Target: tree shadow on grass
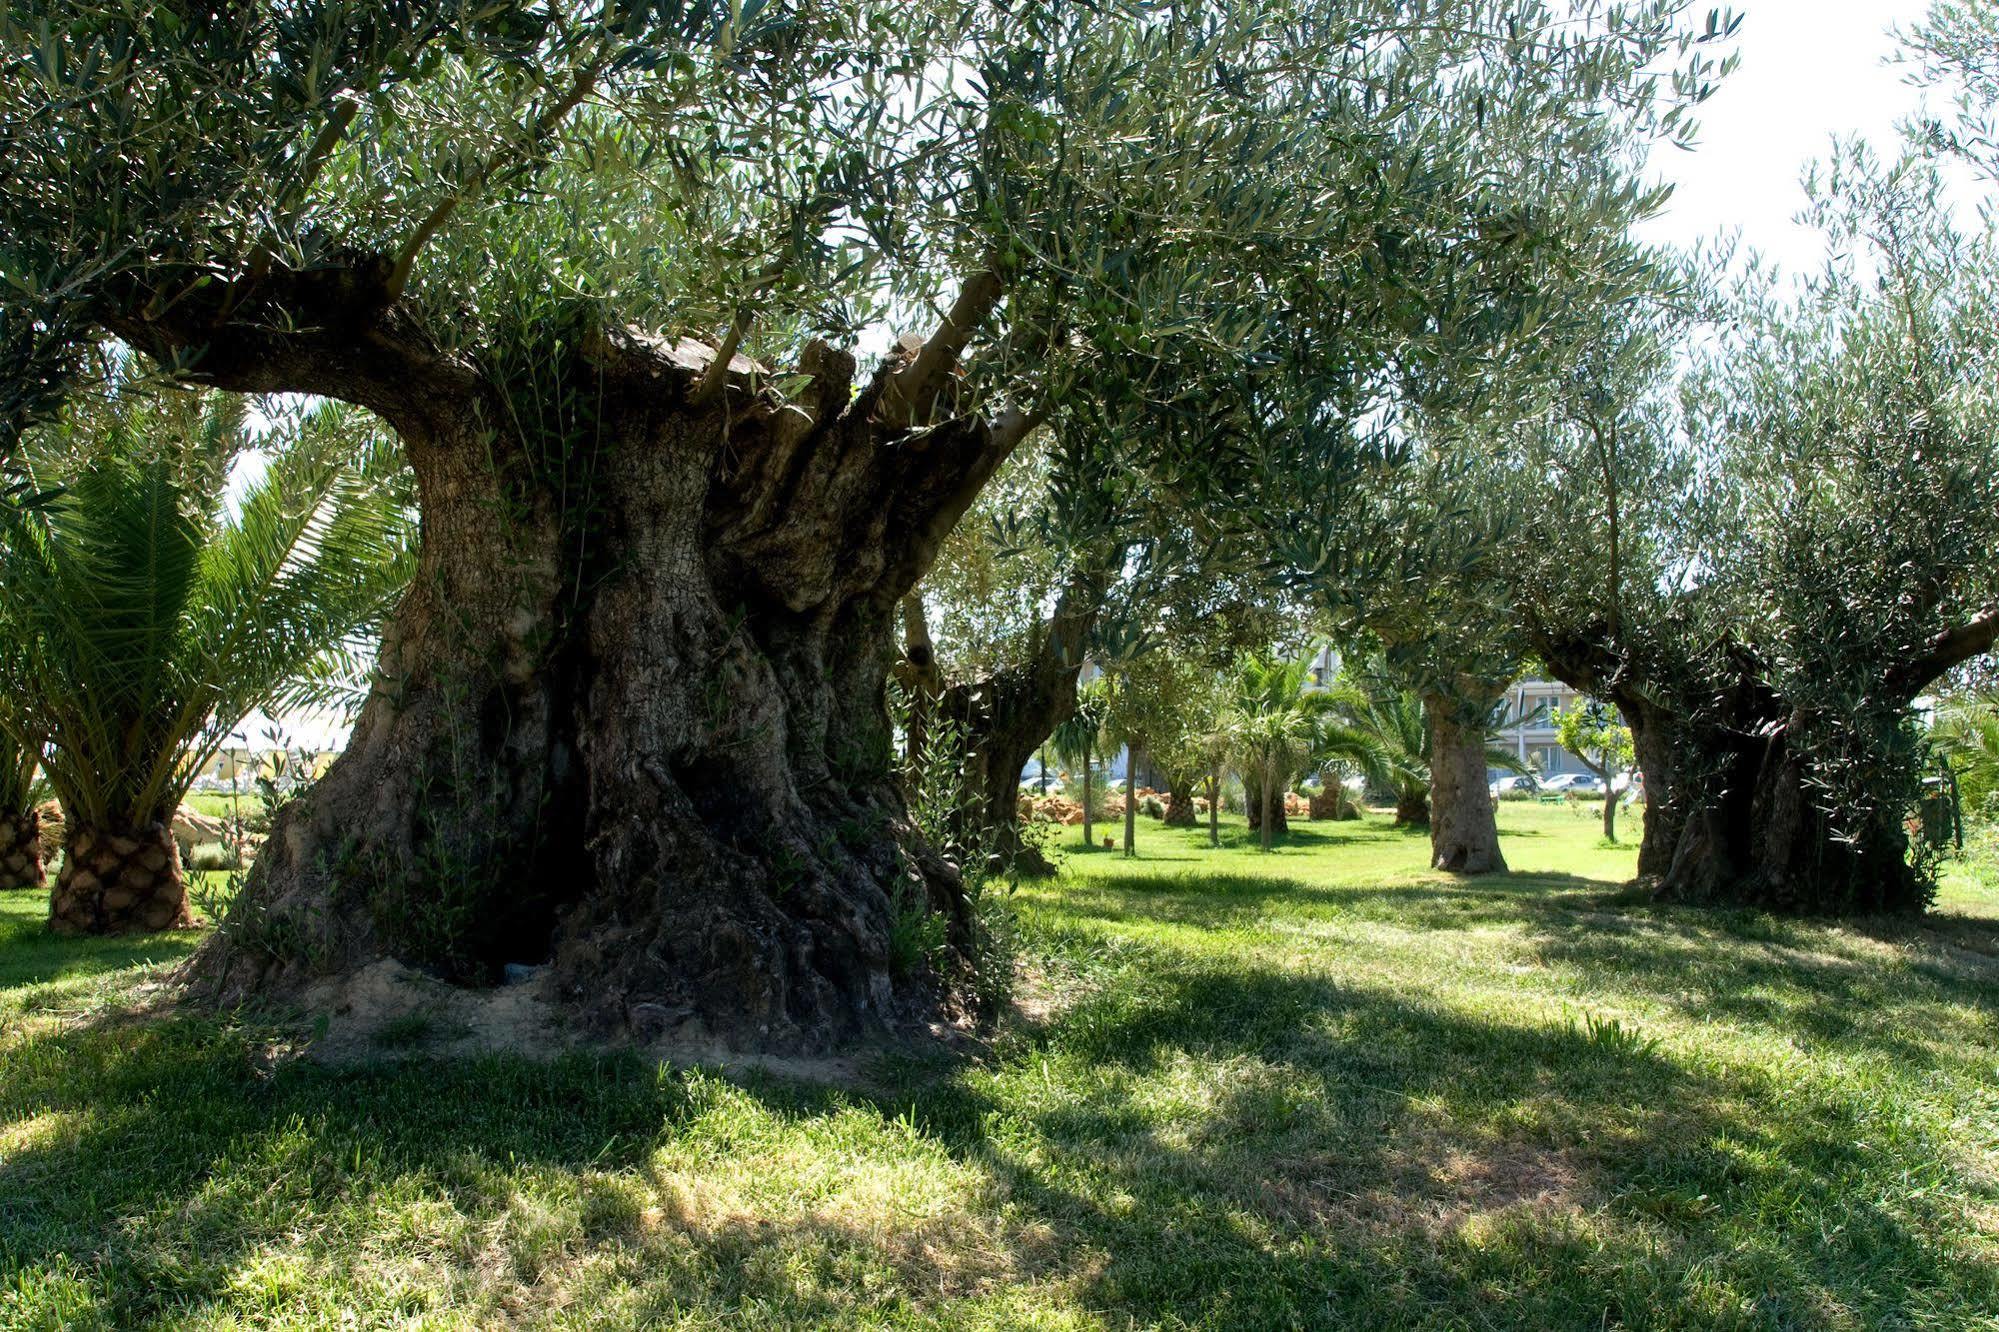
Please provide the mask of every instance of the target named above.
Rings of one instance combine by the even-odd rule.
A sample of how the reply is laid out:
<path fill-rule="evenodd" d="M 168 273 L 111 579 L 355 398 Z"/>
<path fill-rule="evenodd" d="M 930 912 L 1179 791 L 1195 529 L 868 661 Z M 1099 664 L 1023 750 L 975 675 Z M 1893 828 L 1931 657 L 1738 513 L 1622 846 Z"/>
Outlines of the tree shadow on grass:
<path fill-rule="evenodd" d="M 131 1328 L 273 1321 L 304 1326 L 399 1325 L 425 1310 L 460 1327 L 550 1321 L 564 1308 L 593 1310 L 591 1326 L 653 1327 L 675 1318 L 718 1327 L 753 1309 L 778 1326 L 820 1327 L 871 1320 L 906 1299 L 968 1296 L 1007 1272 L 1011 1254 L 980 1252 L 982 1219 L 933 1187 L 901 1219 L 868 1193 L 878 1178 L 911 1172 L 912 1143 L 870 1109 L 856 1128 L 845 1096 L 807 1088 L 773 1093 L 774 1106 L 810 1105 L 809 1122 L 773 1130 L 783 1115 L 717 1078 L 659 1068 L 632 1055 L 411 1061 L 335 1071 L 300 1060 L 274 1063 L 253 1033 L 210 1020 L 179 1017 L 141 1024 L 74 1026 L 26 1051 L 0 1053 L 0 1326 Z M 775 1210 L 757 1206 L 757 1190 L 791 1171 L 824 1165 L 830 1178 L 872 1153 L 874 1166 L 843 1201 L 832 1187 Z"/>
<path fill-rule="evenodd" d="M 106 1326 L 135 1327 L 196 1310 L 253 1317 L 257 1273 L 290 1257 L 333 1289 L 332 1324 L 352 1266 L 381 1248 L 469 1300 L 497 1284 L 531 1292 L 567 1282 L 601 1304 L 602 1323 L 637 1326 L 672 1313 L 810 1327 L 867 1316 L 947 1325 L 1004 1299 L 1042 1299 L 1028 1309 L 1149 1326 L 1228 1328 L 1808 1324 L 1835 1309 L 1869 1327 L 1999 1306 L 1995 1268 L 1951 1242 L 1953 1171 L 1937 1146 L 1866 1098 L 1809 1094 L 1760 1075 L 1683 1066 L 1637 1038 L 1466 1013 L 1316 976 L 1160 952 L 983 1065 L 889 1071 L 891 1091 L 861 1092 L 751 1078 L 746 1090 L 620 1058 L 439 1060 L 341 1072 L 266 1059 L 248 1032 L 196 1019 L 70 1030 L 0 1057 L 10 1149 L 0 1161 L 0 1248 L 8 1278 L 82 1272 L 80 1300 Z M 963 1176 L 963 1189 L 910 1197 L 863 1172 L 860 1188 L 836 1182 L 872 1161 L 883 1179 Z M 785 1172 L 826 1171 L 791 1190 L 804 1202 L 775 1206 Z M 433 1234 L 440 1212 L 463 1222 Z"/>
<path fill-rule="evenodd" d="M 1231 967 L 1187 970 L 1093 995 L 1049 1029 L 1036 1046 L 1045 1092 L 1009 1095 L 1033 1073 L 963 1078 L 952 1090 L 890 1103 L 1005 1179 L 1009 1194 L 1094 1264 L 1087 1303 L 1144 1323 L 1211 1327 L 1727 1325 L 1788 1325 L 1833 1308 L 1859 1312 L 1865 1326 L 1892 1322 L 1917 1306 L 1965 1312 L 1999 1296 L 1999 1269 L 1956 1251 L 1949 1205 L 1883 1188 L 1912 1163 L 1889 1166 L 1868 1152 L 1867 1107 L 1845 1099 L 1801 1103 L 1792 1090 L 1760 1078 L 1697 1072 L 1617 1033 L 1482 1019 L 1312 977 Z M 1918 1169 L 1941 1168 L 1943 1148 L 1902 1142 L 1902 1151 L 1931 1153 Z"/>
<path fill-rule="evenodd" d="M 1517 924 L 1523 933 L 1526 960 L 1570 974 L 1609 995 L 1637 993 L 1697 1020 L 1766 1027 L 1802 1041 L 1899 1062 L 1914 1070 L 1951 1066 L 1973 1074 L 1983 1069 L 1999 1027 L 1999 923 L 1968 917 L 1893 918 L 1840 922 L 1785 919 L 1752 912 L 1654 904 L 1644 889 L 1563 873 L 1525 873 L 1368 886 L 1336 885 L 1253 874 L 1192 876 L 1101 875 L 1067 893 L 1048 913 L 1054 929 L 1069 921 L 1104 925 L 1156 920 L 1207 930 L 1251 925 L 1276 913 L 1391 924 L 1403 931 L 1454 931 Z"/>
<path fill-rule="evenodd" d="M 1808 1047 L 1816 1043 L 1892 1060 L 1912 1071 L 1957 1064 L 1983 1072 L 1999 1022 L 1999 957 L 1977 945 L 1999 948 L 1999 931 L 1963 919 L 1930 925 L 1913 920 L 1834 922 L 1784 919 L 1749 912 L 1649 906 L 1633 910 L 1539 915 L 1532 923 L 1536 959 L 1614 989 L 1641 993 L 1700 1021 L 1721 1021 L 1788 1032 Z"/>

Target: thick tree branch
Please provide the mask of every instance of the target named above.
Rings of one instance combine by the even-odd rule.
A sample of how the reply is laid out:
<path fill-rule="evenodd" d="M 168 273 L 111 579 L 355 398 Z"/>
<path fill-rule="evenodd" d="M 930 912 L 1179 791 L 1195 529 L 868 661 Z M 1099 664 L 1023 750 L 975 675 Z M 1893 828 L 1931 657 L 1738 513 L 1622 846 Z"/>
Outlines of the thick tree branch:
<path fill-rule="evenodd" d="M 904 425 L 920 423 L 927 413 L 942 376 L 955 366 L 972 337 L 996 309 L 1004 294 L 1004 285 L 995 267 L 987 266 L 967 279 L 939 327 L 919 348 L 907 364 L 893 373 L 884 389 L 878 415 L 889 424 Z"/>
<path fill-rule="evenodd" d="M 243 394 L 300 393 L 332 398 L 366 407 L 397 426 L 427 422 L 463 409 L 468 398 L 479 391 L 479 377 L 468 367 L 436 354 L 422 330 L 380 302 L 381 262 L 362 257 L 351 267 L 296 272 L 281 268 L 262 279 L 209 285 L 162 316 L 147 313 L 143 298 L 133 300 L 133 309 L 100 315 L 101 327 L 190 381 Z"/>
<path fill-rule="evenodd" d="M 1987 607 L 1968 621 L 1939 635 L 1926 651 L 1895 668 L 1889 675 L 1890 688 L 1896 695 L 1912 698 L 1954 667 L 1991 650 L 1999 639 L 1999 607 Z"/>
<path fill-rule="evenodd" d="M 1010 408 L 1000 414 L 991 425 L 990 435 L 993 446 L 1004 450 L 1009 454 L 1036 429 L 1047 422 L 1052 413 L 1048 404 L 1029 410 Z"/>

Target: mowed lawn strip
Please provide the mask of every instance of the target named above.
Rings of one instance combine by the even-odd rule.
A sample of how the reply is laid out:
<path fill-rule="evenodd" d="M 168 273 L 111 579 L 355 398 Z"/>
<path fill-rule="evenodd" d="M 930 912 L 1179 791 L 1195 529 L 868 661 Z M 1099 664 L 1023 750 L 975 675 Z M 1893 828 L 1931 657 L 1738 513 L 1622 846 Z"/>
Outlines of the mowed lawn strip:
<path fill-rule="evenodd" d="M 77 943 L 44 934 L 41 893 L 0 894 L 0 1327 L 1321 1328 L 1970 1328 L 1999 1322 L 1999 890 L 1956 873 L 1930 921 L 1835 925 L 1653 906 L 1626 889 L 1633 851 L 1601 844 L 1594 808 L 1507 803 L 1500 814 L 1512 875 L 1460 882 L 1427 870 L 1427 841 L 1374 816 L 1358 824 L 1300 823 L 1269 856 L 1231 819 L 1223 846 L 1142 820 L 1136 860 L 1064 837 L 1064 876 L 1019 890 L 1023 1010 L 982 1060 L 886 1062 L 866 1089 L 655 1067 L 636 1057 L 393 1059 L 360 1070 L 319 1067 L 249 1020 L 134 1015 L 191 938 Z"/>

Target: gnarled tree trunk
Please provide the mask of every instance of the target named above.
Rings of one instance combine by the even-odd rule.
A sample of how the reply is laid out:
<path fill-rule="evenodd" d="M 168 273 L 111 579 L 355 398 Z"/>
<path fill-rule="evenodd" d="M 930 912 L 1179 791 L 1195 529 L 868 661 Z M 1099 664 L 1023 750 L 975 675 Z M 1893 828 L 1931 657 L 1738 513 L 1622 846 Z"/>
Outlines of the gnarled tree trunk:
<path fill-rule="evenodd" d="M 0 814 L 0 889 L 40 888 L 45 883 L 46 873 L 42 855 L 40 818 L 36 809 L 31 808 Z"/>
<path fill-rule="evenodd" d="M 70 817 L 64 828 L 64 859 L 50 902 L 50 927 L 62 934 L 118 934 L 190 927 L 192 923 L 176 844 L 166 823 L 158 822 L 135 828 L 100 828 Z"/>
<path fill-rule="evenodd" d="M 814 343 L 800 369 L 812 387 L 788 402 L 760 389 L 757 368 L 688 342 L 669 347 L 637 336 L 562 329 L 526 360 L 590 406 L 551 433 L 523 433 L 549 386 L 496 378 L 394 343 L 392 321 L 347 360 L 313 367 L 327 391 L 370 405 L 398 429 L 417 477 L 422 513 L 421 571 L 384 637 L 379 680 L 344 755 L 306 797 L 283 812 L 237 908 L 198 968 L 221 994 L 241 995 L 394 956 L 472 983 L 494 979 L 507 961 L 552 961 L 557 990 L 598 1027 L 648 1038 L 673 1032 L 762 1048 L 824 1048 L 936 1006 L 969 946 L 969 920 L 956 870 L 912 831 L 895 775 L 883 689 L 894 656 L 893 617 L 952 525 L 1031 423 L 926 416 L 900 375 L 931 364 L 929 348 L 853 393 L 853 359 Z M 891 937 L 926 912 L 943 916 L 950 944 L 932 966 L 892 967 Z M 264 361 L 219 379 L 256 388 Z M 977 321 L 954 307 L 950 331 Z M 227 346 L 208 367 L 236 364 Z"/>
<path fill-rule="evenodd" d="M 1656 894 L 1665 900 L 1747 906 L 1773 911 L 1846 914 L 1920 911 L 1928 904 L 1929 888 L 1909 863 L 1907 832 L 1891 808 L 1878 811 L 1860 827 L 1835 827 L 1813 786 L 1809 762 L 1791 739 L 1800 718 L 1768 719 L 1758 726 L 1715 727 L 1706 736 L 1702 751 L 1706 782 L 1699 797 L 1691 799 Z"/>
<path fill-rule="evenodd" d="M 1494 809 L 1487 780 L 1486 747 L 1484 720 L 1497 696 L 1468 693 L 1457 701 L 1433 694 L 1424 698 L 1431 731 L 1431 817 L 1432 864 L 1435 869 L 1470 875 L 1506 871 L 1507 865 L 1500 849 Z"/>
<path fill-rule="evenodd" d="M 1035 754 L 1076 710 L 1078 680 L 1090 632 L 1102 602 L 1101 583 L 1080 570 L 1070 575 L 1048 621 L 1039 629 L 1025 661 L 980 680 L 939 687 L 934 713 L 955 723 L 964 752 L 965 771 L 976 801 L 966 814 L 976 827 L 966 828 L 967 840 L 986 846 L 1017 873 L 1049 874 L 1054 867 L 1039 850 L 1022 843 L 1019 811 L 1019 776 Z M 903 672 L 917 659 L 919 649 L 913 639 L 906 641 Z M 921 643 L 922 654 L 935 661 L 926 630 Z"/>
<path fill-rule="evenodd" d="M 1891 800 L 1858 827 L 1834 827 L 1796 737 L 1805 722 L 1764 681 L 1760 664 L 1747 649 L 1734 648 L 1718 676 L 1689 662 L 1619 656 L 1600 627 L 1593 632 L 1541 635 L 1536 648 L 1559 679 L 1615 703 L 1630 728 L 1647 800 L 1638 869 L 1661 899 L 1792 912 L 1897 912 L 1919 910 L 1927 904 L 1928 886 L 1909 863 L 1907 836 Z M 1989 616 L 1944 635 L 1931 653 L 1890 670 L 1884 696 L 1911 699 L 1951 665 L 1990 646 L 1993 623 Z"/>

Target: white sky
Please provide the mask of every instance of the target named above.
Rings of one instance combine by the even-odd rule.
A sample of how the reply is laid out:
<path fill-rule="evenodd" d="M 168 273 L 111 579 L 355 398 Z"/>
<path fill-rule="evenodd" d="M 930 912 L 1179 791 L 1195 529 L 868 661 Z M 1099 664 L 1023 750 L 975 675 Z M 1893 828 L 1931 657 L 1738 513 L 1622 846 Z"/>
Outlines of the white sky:
<path fill-rule="evenodd" d="M 1884 62 L 1896 50 L 1889 28 L 1911 26 L 1927 13 L 1928 0 L 1737 0 L 1733 7 L 1744 16 L 1738 36 L 1741 64 L 1701 109 L 1697 150 L 1660 149 L 1653 168 L 1676 188 L 1666 213 L 1641 230 L 1645 239 L 1682 245 L 1737 229 L 1745 246 L 1760 251 L 1791 275 L 1816 268 L 1824 254 L 1819 236 L 1793 220 L 1804 204 L 1801 176 L 1809 160 L 1825 156 L 1834 137 L 1859 133 L 1885 152 L 1893 150 L 1896 123 L 1928 102 L 1948 111 L 1948 96 L 1911 88 L 1899 67 Z"/>

